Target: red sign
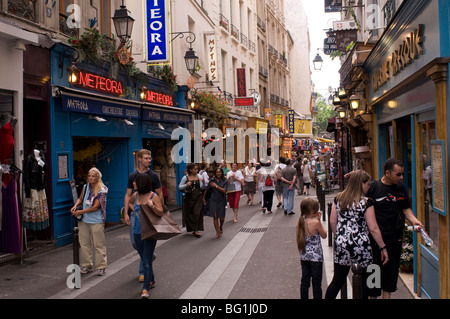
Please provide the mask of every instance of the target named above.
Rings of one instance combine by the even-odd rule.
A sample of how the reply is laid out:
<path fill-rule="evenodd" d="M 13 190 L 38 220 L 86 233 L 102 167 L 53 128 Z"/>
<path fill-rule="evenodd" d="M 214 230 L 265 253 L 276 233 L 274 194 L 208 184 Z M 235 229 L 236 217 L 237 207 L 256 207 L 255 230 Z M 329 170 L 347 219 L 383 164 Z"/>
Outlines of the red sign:
<path fill-rule="evenodd" d="M 238 97 L 246 97 L 247 95 L 246 81 L 245 68 L 237 68 L 237 83 L 238 93 Z"/>
<path fill-rule="evenodd" d="M 238 106 L 254 106 L 254 101 L 253 97 L 242 97 L 238 98 L 239 97 L 235 98 L 235 105 Z"/>
<path fill-rule="evenodd" d="M 78 82 L 74 85 L 87 89 L 95 91 L 116 95 L 123 95 L 123 86 L 121 82 L 114 80 L 98 75 L 82 71 L 80 71 L 79 78 Z"/>
<path fill-rule="evenodd" d="M 162 105 L 167 106 L 172 106 L 174 105 L 173 96 L 171 95 L 166 94 L 153 91 L 149 90 L 147 90 L 146 97 L 146 102 Z"/>

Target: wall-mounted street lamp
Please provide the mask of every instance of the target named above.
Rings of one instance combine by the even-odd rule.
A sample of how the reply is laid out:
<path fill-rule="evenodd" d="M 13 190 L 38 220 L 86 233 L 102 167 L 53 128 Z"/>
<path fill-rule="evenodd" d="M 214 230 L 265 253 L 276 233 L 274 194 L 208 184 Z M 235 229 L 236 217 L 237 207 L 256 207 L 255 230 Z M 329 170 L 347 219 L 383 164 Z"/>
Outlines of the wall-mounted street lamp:
<path fill-rule="evenodd" d="M 340 87 L 338 91 L 338 95 L 341 101 L 346 99 L 348 96 L 344 88 L 345 87 Z"/>
<path fill-rule="evenodd" d="M 342 119 L 346 118 L 347 114 L 347 110 L 343 107 L 341 107 L 337 109 L 339 118 Z"/>
<path fill-rule="evenodd" d="M 135 20 L 127 13 L 131 12 L 125 8 L 127 7 L 124 4 L 124 0 L 122 0 L 122 4 L 118 10 L 116 10 L 112 19 L 114 23 L 115 28 L 117 37 L 121 38 L 121 46 L 124 46 L 125 44 L 131 37 L 133 26 Z"/>
<path fill-rule="evenodd" d="M 68 76 L 68 82 L 71 84 L 77 83 L 78 79 L 78 77 L 80 73 L 79 69 L 75 66 L 75 61 L 74 63 L 73 61 L 71 66 L 67 68 Z"/>
<path fill-rule="evenodd" d="M 333 96 L 333 104 L 334 106 L 338 106 L 341 105 L 341 101 L 339 97 L 337 91 Z"/>
<path fill-rule="evenodd" d="M 349 98 L 349 103 L 351 110 L 355 110 L 355 111 L 359 109 L 360 105 L 360 101 L 361 97 L 358 93 L 354 94 Z"/>
<path fill-rule="evenodd" d="M 141 101 L 145 101 L 147 98 L 147 90 L 148 90 L 146 86 L 144 85 L 140 88 L 140 92 L 139 96 L 141 100 Z"/>
<path fill-rule="evenodd" d="M 186 41 L 190 46 L 189 50 L 185 52 L 184 60 L 185 58 L 186 67 L 188 71 L 191 75 L 195 73 L 197 67 L 198 59 L 199 59 L 192 47 L 192 43 L 195 42 L 196 38 L 195 34 L 193 32 L 187 31 L 185 32 L 178 32 L 170 33 L 175 35 L 176 36 L 171 39 L 171 42 L 177 38 L 179 38 L 177 37 L 183 38 L 185 34 L 189 34 L 186 37 Z"/>

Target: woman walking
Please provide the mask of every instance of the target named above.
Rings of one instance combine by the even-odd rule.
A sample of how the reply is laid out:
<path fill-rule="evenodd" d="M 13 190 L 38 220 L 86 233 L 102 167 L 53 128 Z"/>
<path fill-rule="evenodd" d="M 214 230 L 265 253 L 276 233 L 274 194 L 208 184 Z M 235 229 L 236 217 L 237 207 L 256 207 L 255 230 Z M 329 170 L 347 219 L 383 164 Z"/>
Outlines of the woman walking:
<path fill-rule="evenodd" d="M 134 219 L 133 223 L 134 227 L 133 231 L 135 247 L 139 254 L 140 255 L 144 270 L 144 279 L 141 297 L 146 299 L 149 298 L 149 289 L 154 288 L 156 284 L 154 276 L 152 264 L 153 260 L 153 256 L 157 241 L 150 239 L 141 240 L 141 218 L 140 205 L 148 205 L 156 214 L 160 216 L 164 215 L 164 212 L 162 204 L 157 194 L 151 191 L 152 187 L 152 182 L 151 177 L 147 174 L 141 173 L 136 176 L 135 181 L 137 192 L 133 194 L 129 201 L 129 207 L 133 210 L 134 214 L 132 215 Z"/>
<path fill-rule="evenodd" d="M 190 162 L 187 166 L 187 175 L 184 176 L 180 182 L 179 187 L 180 191 L 184 191 L 185 197 L 183 202 L 182 213 L 183 226 L 186 226 L 187 232 L 192 232 L 193 236 L 200 238 L 201 236 L 199 232 L 204 230 L 203 219 L 203 194 L 202 190 L 204 186 L 202 177 L 198 173 L 198 165 Z"/>
<path fill-rule="evenodd" d="M 225 217 L 227 200 L 227 189 L 228 183 L 221 168 L 217 168 L 215 171 L 214 177 L 211 178 L 209 182 L 208 189 L 210 192 L 210 196 L 207 204 L 208 208 L 207 215 L 214 218 L 214 227 L 216 231 L 216 234 L 214 238 L 219 238 L 223 232 L 223 226 Z M 204 204 L 206 201 L 205 194 L 204 196 Z"/>
<path fill-rule="evenodd" d="M 106 247 L 104 229 L 106 217 L 106 207 L 108 188 L 103 184 L 101 172 L 96 168 L 91 168 L 88 173 L 88 182 L 83 189 L 82 193 L 71 210 L 72 215 L 77 218 L 82 215 L 82 219 L 78 222 L 79 234 L 81 273 L 84 274 L 93 271 L 93 254 L 92 247 L 95 246 L 95 267 L 98 271 L 98 275 L 103 276 L 107 267 Z M 82 205 L 82 210 L 77 210 L 77 205 Z"/>
<path fill-rule="evenodd" d="M 265 164 L 260 163 L 262 165 L 260 177 L 260 184 L 262 185 L 263 195 L 263 203 L 262 210 L 263 214 L 267 212 L 268 214 L 272 214 L 273 197 L 275 190 L 275 171 L 270 168 L 271 164 L 270 162 Z"/>
<path fill-rule="evenodd" d="M 227 193 L 228 197 L 228 201 L 230 204 L 230 208 L 232 208 L 234 213 L 234 220 L 233 218 L 234 223 L 237 223 L 237 220 L 239 208 L 239 202 L 241 194 L 242 186 L 244 182 L 244 178 L 242 172 L 237 169 L 237 163 L 233 162 L 231 166 L 231 171 L 228 172 L 226 176 L 228 181 L 228 185 L 234 184 L 234 190 Z"/>
<path fill-rule="evenodd" d="M 309 191 L 311 183 L 311 175 L 312 171 L 307 158 L 304 158 L 302 167 L 301 168 L 303 175 L 304 188 L 303 193 L 304 194 L 307 196 L 309 196 Z"/>
<path fill-rule="evenodd" d="M 249 205 L 253 206 L 253 201 L 254 195 L 256 192 L 256 182 L 255 180 L 257 175 L 256 170 L 251 161 L 249 161 L 247 166 L 245 167 L 244 172 L 244 192 L 247 196 L 248 200 L 247 201 L 247 205 Z"/>
<path fill-rule="evenodd" d="M 370 175 L 366 172 L 362 170 L 351 172 L 348 184 L 345 190 L 336 196 L 332 209 L 330 219 L 330 223 L 332 231 L 335 236 L 334 263 L 334 276 L 325 294 L 325 299 L 334 299 L 345 282 L 351 266 L 356 263 L 360 265 L 363 269 L 363 298 L 367 298 L 367 273 L 366 268 L 372 264 L 372 248 L 370 244 L 369 231 L 380 248 L 381 254 L 381 259 L 384 265 L 388 260 L 388 256 L 385 244 L 376 220 L 373 204 L 373 200 L 364 196 L 369 190 Z"/>

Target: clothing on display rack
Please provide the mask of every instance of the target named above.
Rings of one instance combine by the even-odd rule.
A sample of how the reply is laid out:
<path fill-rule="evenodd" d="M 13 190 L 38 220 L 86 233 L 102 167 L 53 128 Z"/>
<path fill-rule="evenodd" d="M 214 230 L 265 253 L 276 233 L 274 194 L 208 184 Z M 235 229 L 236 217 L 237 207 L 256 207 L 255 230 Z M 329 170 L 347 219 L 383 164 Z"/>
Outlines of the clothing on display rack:
<path fill-rule="evenodd" d="M 13 123 L 14 117 L 8 114 L 4 113 L 0 115 L 0 163 L 9 163 L 13 153 L 14 147 L 13 127 Z"/>
<path fill-rule="evenodd" d="M 32 154 L 27 157 L 24 169 L 24 180 L 25 192 L 23 218 L 23 227 L 28 229 L 37 230 L 42 230 L 49 227 L 49 219 L 47 198 L 45 190 L 46 180 L 47 166 L 40 151 L 35 149 Z"/>
<path fill-rule="evenodd" d="M 1 208 L 2 212 L 1 217 L 0 244 L 0 253 L 8 253 L 21 254 L 21 231 L 19 213 L 19 206 L 17 192 L 17 184 L 19 179 L 20 173 L 14 170 L 5 174 L 11 174 L 12 177 L 7 185 L 0 178 L 1 188 Z"/>

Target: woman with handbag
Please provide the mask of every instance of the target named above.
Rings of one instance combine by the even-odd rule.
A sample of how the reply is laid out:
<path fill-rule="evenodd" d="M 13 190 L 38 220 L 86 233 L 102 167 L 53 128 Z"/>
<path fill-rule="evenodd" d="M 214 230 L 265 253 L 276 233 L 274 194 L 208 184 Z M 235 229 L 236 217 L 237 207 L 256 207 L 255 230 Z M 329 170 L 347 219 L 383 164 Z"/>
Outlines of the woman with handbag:
<path fill-rule="evenodd" d="M 142 240 L 141 235 L 141 220 L 142 216 L 141 212 L 140 205 L 148 205 L 156 214 L 160 216 L 164 215 L 164 210 L 160 200 L 157 194 L 151 191 L 152 187 L 152 181 L 150 175 L 143 173 L 141 173 L 136 176 L 135 181 L 137 191 L 131 197 L 128 204 L 129 208 L 133 210 L 134 226 L 133 232 L 134 236 L 135 247 L 139 254 L 144 268 L 144 280 L 141 298 L 149 299 L 149 289 L 154 288 L 155 284 L 153 269 L 152 265 L 153 259 L 153 255 L 157 241 L 149 238 Z M 130 224 L 128 213 L 125 217 L 127 224 Z"/>
<path fill-rule="evenodd" d="M 108 189 L 103 183 L 101 177 L 103 176 L 97 168 L 91 168 L 88 173 L 88 182 L 82 193 L 71 210 L 72 215 L 77 218 L 82 215 L 83 219 L 78 222 L 79 234 L 81 273 L 85 274 L 93 271 L 92 250 L 93 244 L 95 248 L 95 267 L 98 271 L 98 275 L 103 276 L 107 267 L 106 247 L 104 229 L 106 217 L 106 205 Z"/>
<path fill-rule="evenodd" d="M 203 181 L 202 177 L 198 173 L 198 165 L 190 162 L 187 166 L 187 175 L 184 176 L 180 182 L 179 187 L 180 191 L 184 191 L 185 195 L 182 210 L 182 215 L 183 226 L 186 226 L 187 232 L 192 232 L 193 236 L 200 238 L 201 236 L 198 231 L 204 231 L 203 220 Z"/>
<path fill-rule="evenodd" d="M 214 225 L 216 232 L 216 236 L 213 238 L 219 238 L 223 232 L 223 226 L 225 217 L 227 200 L 227 189 L 228 183 L 221 168 L 217 168 L 215 171 L 215 175 L 209 180 L 208 191 L 210 191 L 210 196 L 209 196 L 207 205 L 209 209 L 206 214 L 206 215 L 214 218 Z M 206 201 L 206 197 L 204 194 L 204 201 Z"/>
<path fill-rule="evenodd" d="M 239 203 L 242 187 L 244 183 L 244 177 L 241 171 L 237 169 L 237 162 L 233 162 L 231 166 L 231 171 L 228 172 L 226 176 L 228 181 L 228 187 L 227 191 L 228 201 L 230 204 L 230 208 L 232 208 L 234 213 L 234 220 L 233 218 L 234 223 L 237 223 L 237 220 L 239 208 Z"/>
<path fill-rule="evenodd" d="M 256 170 L 256 169 L 251 161 L 249 161 L 247 166 L 244 169 L 244 192 L 247 196 L 248 200 L 247 201 L 247 205 L 249 205 L 253 206 L 253 198 L 256 192 L 256 182 L 255 180 L 257 175 Z"/>

